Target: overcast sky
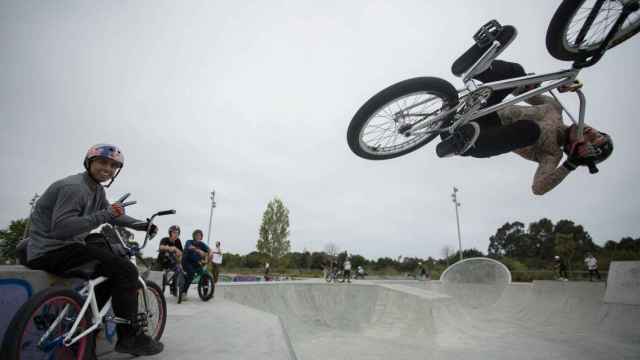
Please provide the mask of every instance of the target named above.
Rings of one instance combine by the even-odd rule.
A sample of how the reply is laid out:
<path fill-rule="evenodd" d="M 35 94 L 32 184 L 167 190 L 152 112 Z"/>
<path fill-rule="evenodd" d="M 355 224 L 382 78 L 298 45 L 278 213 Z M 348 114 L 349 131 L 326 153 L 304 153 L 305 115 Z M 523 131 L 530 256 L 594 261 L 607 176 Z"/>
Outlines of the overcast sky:
<path fill-rule="evenodd" d="M 584 169 L 577 170 L 553 191 L 541 197 L 531 194 L 531 181 L 537 165 L 512 154 L 486 159 L 436 157 L 434 143 L 401 158 L 375 162 L 356 157 L 346 145 L 346 129 L 354 113 L 369 97 L 388 85 L 415 76 L 439 76 L 460 87 L 461 82 L 449 72 L 452 62 L 471 45 L 476 28 L 493 18 L 518 27 L 519 36 L 500 58 L 521 62 L 527 71 L 541 73 L 568 68 L 571 64 L 553 59 L 545 49 L 546 28 L 558 1 L 335 1 L 259 1 L 0 1 L 0 158 L 2 170 L 0 228 L 29 213 L 29 199 L 57 179 L 82 171 L 83 154 L 93 143 L 108 142 L 122 146 L 126 159 L 124 170 L 106 194 L 114 200 L 127 191 L 140 203 L 127 209 L 129 214 L 143 219 L 158 210 L 176 208 L 177 215 L 159 220 L 162 235 L 172 223 L 181 225 L 185 241 L 196 227 L 207 231 L 210 205 L 209 192 L 215 187 L 217 206 L 213 214 L 212 241 L 220 240 L 225 251 L 245 254 L 255 249 L 261 217 L 268 201 L 278 195 L 290 210 L 292 251 L 321 251 L 327 243 L 367 257 L 396 256 L 440 257 L 444 245 L 457 246 L 455 211 L 450 195 L 454 186 L 458 186 L 463 247 L 486 251 L 490 237 L 504 222 L 569 219 L 583 225 L 598 244 L 628 236 L 639 237 L 637 135 L 640 131 L 637 113 L 640 39 L 632 39 L 609 52 L 600 63 L 580 73 L 588 103 L 587 122 L 612 134 L 616 147 L 613 155 L 593 177 Z M 574 94 L 561 96 L 575 110 Z"/>

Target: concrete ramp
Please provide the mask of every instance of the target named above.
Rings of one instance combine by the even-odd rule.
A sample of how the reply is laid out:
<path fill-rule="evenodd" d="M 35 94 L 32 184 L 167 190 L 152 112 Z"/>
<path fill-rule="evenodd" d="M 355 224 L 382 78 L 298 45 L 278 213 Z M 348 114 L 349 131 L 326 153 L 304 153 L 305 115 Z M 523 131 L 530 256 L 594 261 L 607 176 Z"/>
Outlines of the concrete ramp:
<path fill-rule="evenodd" d="M 610 264 L 607 283 L 607 289 L 604 300 L 607 303 L 634 305 L 640 305 L 640 261 L 615 261 Z"/>
<path fill-rule="evenodd" d="M 508 285 L 495 303 L 479 308 L 469 308 L 444 293 L 442 285 L 436 282 L 413 282 L 407 285 L 385 282 L 359 282 L 355 284 L 297 283 L 265 284 L 244 284 L 221 287 L 220 295 L 225 299 L 277 315 L 282 320 L 298 359 L 419 359 L 427 357 L 433 359 L 639 359 L 640 352 L 640 306 L 604 303 L 605 283 L 540 281 L 532 283 L 516 283 Z"/>

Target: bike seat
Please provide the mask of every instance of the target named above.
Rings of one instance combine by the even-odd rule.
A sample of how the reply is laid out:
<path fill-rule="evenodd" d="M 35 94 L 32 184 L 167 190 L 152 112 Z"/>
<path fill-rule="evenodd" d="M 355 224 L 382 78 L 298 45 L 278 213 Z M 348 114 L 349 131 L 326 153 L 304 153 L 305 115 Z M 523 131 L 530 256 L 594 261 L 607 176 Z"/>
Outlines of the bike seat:
<path fill-rule="evenodd" d="M 460 77 L 470 69 L 482 56 L 491 46 L 491 41 L 481 46 L 477 43 L 475 43 L 453 63 L 451 70 L 454 75 Z M 501 44 L 496 51 L 496 57 L 514 40 L 517 35 L 517 31 L 516 28 L 510 25 L 504 25 L 498 35 L 497 33 L 495 39 Z"/>
<path fill-rule="evenodd" d="M 97 265 L 99 264 L 99 260 L 93 260 L 91 261 L 76 267 L 67 270 L 58 276 L 65 278 L 81 278 L 87 280 L 97 277 L 96 270 Z"/>

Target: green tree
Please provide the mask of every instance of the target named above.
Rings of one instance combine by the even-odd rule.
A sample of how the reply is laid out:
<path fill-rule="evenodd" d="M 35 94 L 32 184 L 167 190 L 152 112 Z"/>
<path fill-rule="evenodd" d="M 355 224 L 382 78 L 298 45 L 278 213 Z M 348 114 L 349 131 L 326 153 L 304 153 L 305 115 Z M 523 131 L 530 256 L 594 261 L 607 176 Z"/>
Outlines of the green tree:
<path fill-rule="evenodd" d="M 0 254 L 2 258 L 12 260 L 16 258 L 15 249 L 18 242 L 23 238 L 27 224 L 27 219 L 18 219 L 11 222 L 8 228 L 0 230 Z"/>
<path fill-rule="evenodd" d="M 259 238 L 257 242 L 256 248 L 258 252 L 266 254 L 272 263 L 277 264 L 282 260 L 283 256 L 290 252 L 290 243 L 288 239 L 289 235 L 289 211 L 280 199 L 276 197 L 268 203 L 267 207 L 263 215 L 262 223 L 259 230 Z"/>
<path fill-rule="evenodd" d="M 516 257 L 522 253 L 523 245 L 529 243 L 523 237 L 525 234 L 524 224 L 517 221 L 513 223 L 507 223 L 505 224 L 497 230 L 496 234 L 490 237 L 490 243 L 488 249 L 489 256 L 496 257 L 503 256 Z"/>
<path fill-rule="evenodd" d="M 564 260 L 568 266 L 568 270 L 571 271 L 571 262 L 573 257 L 576 252 L 577 246 L 574 234 L 570 233 L 569 234 L 557 233 L 555 240 L 555 250 L 557 254 L 561 255 Z"/>
<path fill-rule="evenodd" d="M 314 269 L 323 269 L 326 263 L 328 257 L 326 253 L 324 252 L 313 252 L 311 255 L 311 268 Z"/>

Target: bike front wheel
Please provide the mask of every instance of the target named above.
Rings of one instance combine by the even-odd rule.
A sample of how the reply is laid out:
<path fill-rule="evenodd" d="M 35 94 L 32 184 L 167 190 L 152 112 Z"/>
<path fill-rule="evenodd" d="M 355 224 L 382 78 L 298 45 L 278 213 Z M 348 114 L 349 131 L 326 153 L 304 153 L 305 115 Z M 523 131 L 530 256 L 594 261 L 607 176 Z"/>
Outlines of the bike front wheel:
<path fill-rule="evenodd" d="M 184 295 L 186 295 L 183 291 L 185 287 L 186 279 L 185 274 L 182 271 L 178 272 L 174 275 L 174 280 L 176 289 L 177 297 L 177 302 L 179 305 L 182 301 Z"/>
<path fill-rule="evenodd" d="M 138 291 L 138 306 L 139 312 L 148 314 L 147 323 L 147 335 L 158 341 L 162 336 L 166 325 L 167 313 L 166 301 L 162 291 L 158 285 L 150 280 L 145 281 L 147 288 L 146 294 L 147 302 L 147 306 L 145 309 L 145 303 L 141 287 Z"/>
<path fill-rule="evenodd" d="M 22 305 L 7 328 L 2 345 L 0 356 L 2 360 L 47 359 L 80 360 L 93 354 L 95 345 L 93 333 L 86 335 L 70 346 L 66 346 L 62 343 L 64 336 L 68 334 L 79 315 L 84 301 L 77 293 L 69 289 L 57 288 L 53 287 L 39 292 Z M 90 327 L 90 310 L 87 310 L 73 335 L 77 336 Z M 47 337 L 43 336 L 51 329 Z"/>
<path fill-rule="evenodd" d="M 621 13 L 624 5 L 624 0 L 564 0 L 556 11 L 548 27 L 546 38 L 547 49 L 552 56 L 559 60 L 579 60 L 595 55 Z M 630 14 L 608 45 L 607 49 L 613 48 L 634 35 L 640 30 L 640 11 L 636 11 Z"/>
<path fill-rule="evenodd" d="M 198 284 L 198 293 L 201 300 L 206 301 L 210 300 L 214 294 L 215 286 L 214 281 L 212 275 L 205 271 L 200 277 Z"/>
<path fill-rule="evenodd" d="M 454 114 L 434 120 L 434 118 L 457 105 L 458 101 L 458 94 L 455 88 L 448 82 L 442 79 L 433 77 L 419 77 L 406 80 L 392 85 L 381 91 L 368 100 L 355 114 L 348 127 L 347 136 L 348 145 L 355 154 L 365 159 L 378 160 L 395 158 L 416 150 L 425 145 L 438 136 L 438 130 L 448 125 Z M 412 132 L 408 131 L 414 124 L 423 123 L 424 128 Z"/>

